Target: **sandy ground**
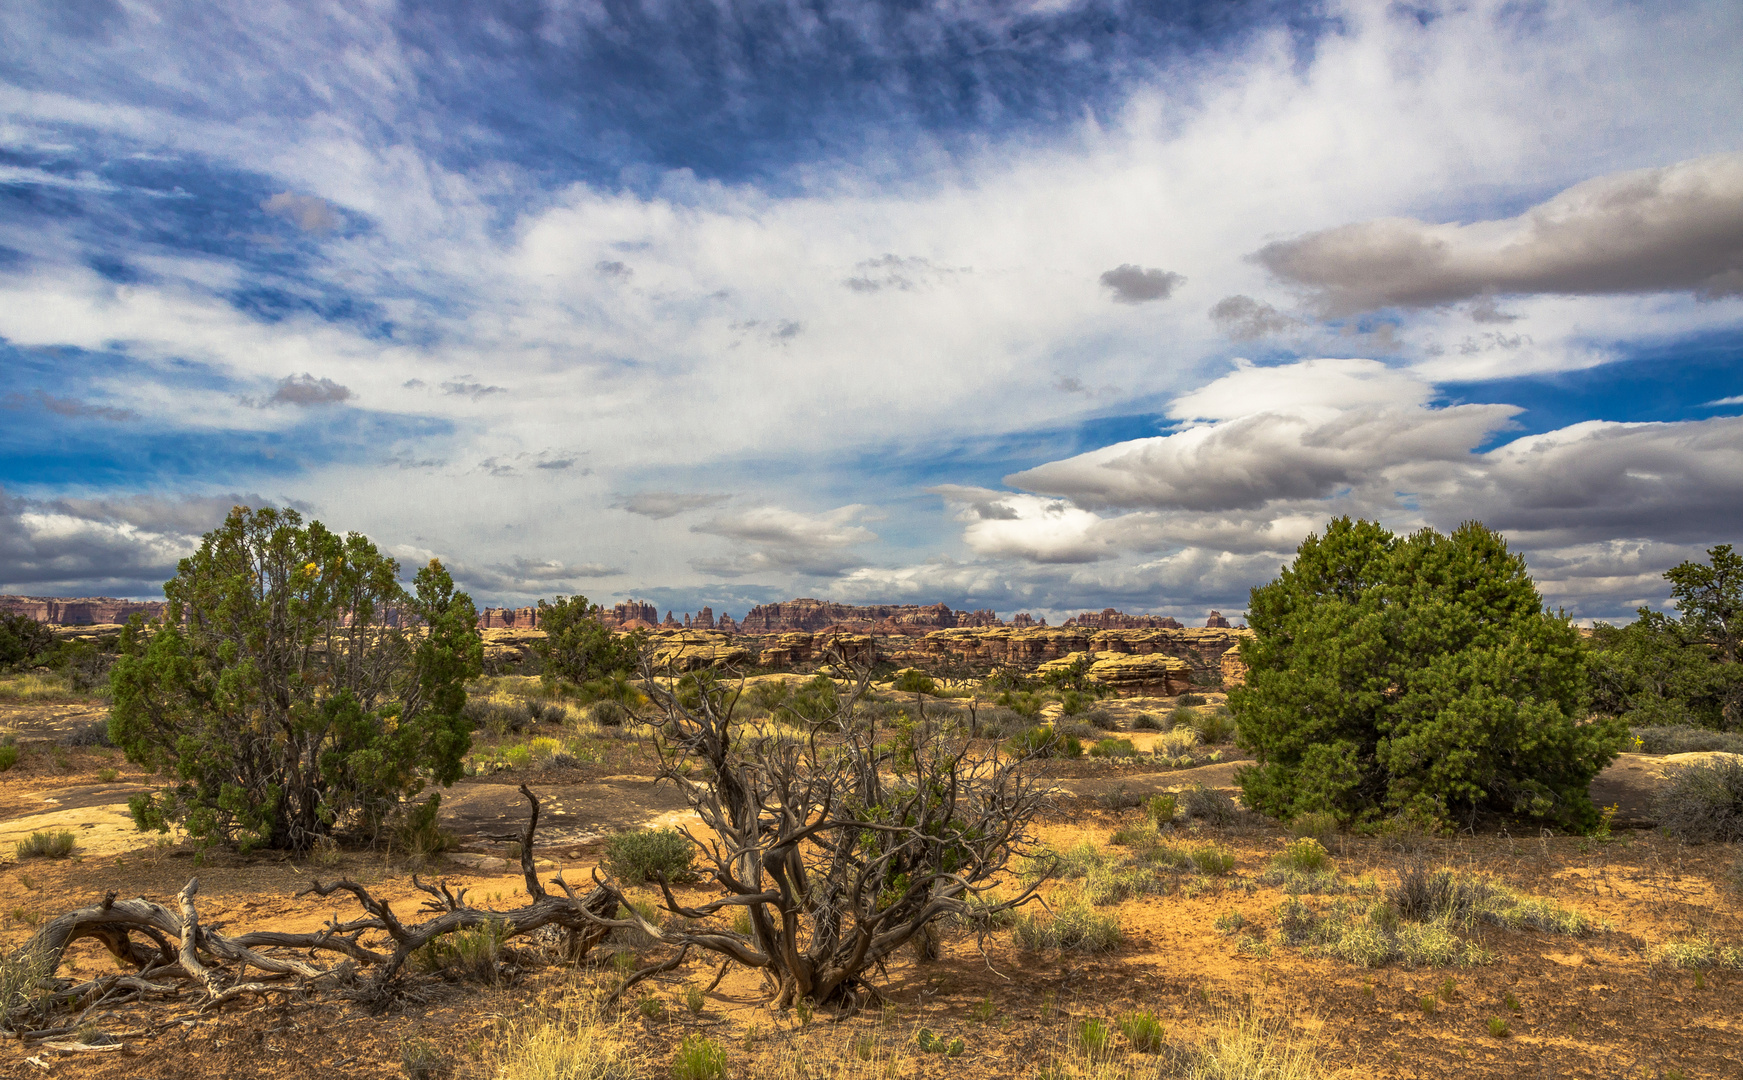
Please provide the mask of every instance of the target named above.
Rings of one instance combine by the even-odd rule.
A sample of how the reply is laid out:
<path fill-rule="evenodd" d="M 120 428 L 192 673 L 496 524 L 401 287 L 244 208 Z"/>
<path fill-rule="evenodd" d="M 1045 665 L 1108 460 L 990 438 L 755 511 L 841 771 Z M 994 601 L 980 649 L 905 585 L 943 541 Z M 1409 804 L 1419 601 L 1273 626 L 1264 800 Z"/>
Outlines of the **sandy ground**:
<path fill-rule="evenodd" d="M 1004 932 L 982 941 L 957 933 L 932 963 L 902 954 L 879 978 L 893 1005 L 836 1025 L 769 1014 L 756 973 L 731 970 L 695 1016 L 677 1004 L 681 988 L 713 978 L 714 966 L 693 961 L 648 988 L 669 1005 L 657 1019 L 629 1013 L 618 1032 L 643 1060 L 642 1076 L 667 1077 L 675 1046 L 687 1035 L 706 1035 L 729 1047 L 736 1077 L 859 1076 L 858 1048 L 872 1044 L 883 1077 L 1024 1078 L 1067 1048 L 1074 1023 L 1139 1008 L 1155 1012 L 1179 1045 L 1203 1039 L 1222 1015 L 1248 1001 L 1311 1040 L 1338 1074 L 1350 1077 L 1743 1077 L 1743 971 L 1674 969 L 1656 959 L 1659 946 L 1695 933 L 1743 945 L 1741 898 L 1723 885 L 1735 847 L 1687 848 L 1642 830 L 1622 830 L 1610 841 L 1500 831 L 1428 842 L 1406 853 L 1383 841 L 1339 836 L 1331 850 L 1345 876 L 1389 882 L 1411 858 L 1473 871 L 1608 921 L 1611 929 L 1578 938 L 1486 927 L 1476 933 L 1496 962 L 1463 969 L 1361 968 L 1279 946 L 1267 957 L 1241 953 L 1214 923 L 1234 909 L 1255 929 L 1272 928 L 1283 893 L 1255 882 L 1287 835 L 1252 815 L 1232 827 L 1182 829 L 1180 842 L 1220 844 L 1236 857 L 1235 872 L 1107 908 L 1122 924 L 1123 944 L 1105 957 L 1023 953 Z M 124 801 L 150 782 L 111 751 L 32 752 L 0 781 L 0 936 L 15 945 L 45 916 L 98 899 L 107 889 L 164 900 L 197 875 L 202 918 L 234 932 L 259 927 L 305 931 L 358 912 L 349 900 L 295 897 L 315 879 L 350 874 L 409 916 L 419 905 L 407 868 L 369 852 L 348 852 L 332 865 L 275 856 L 206 856 L 134 831 Z M 124 1053 L 46 1059 L 55 1075 L 117 1077 L 398 1077 L 403 1040 L 426 1037 L 459 1063 L 460 1075 L 485 1076 L 506 1022 L 601 974 L 534 965 L 511 987 L 455 985 L 380 1017 L 313 998 L 230 1006 L 217 1015 L 161 1008 L 171 1027 L 150 1030 L 135 1016 Z M 611 830 L 694 820 L 671 788 L 633 770 L 585 775 L 530 773 L 545 810 L 539 841 L 541 876 L 586 881 Z M 526 900 L 519 871 L 498 861 L 525 817 L 516 777 L 466 780 L 445 794 L 443 819 L 463 848 L 419 872 L 470 888 L 474 903 L 507 909 Z M 1181 770 L 1088 764 L 1056 779 L 1057 807 L 1042 824 L 1049 844 L 1104 843 L 1132 814 L 1107 810 L 1101 797 L 1119 788 L 1137 796 L 1200 784 L 1234 793 L 1235 760 Z M 1696 753 L 1662 758 L 1625 754 L 1592 785 L 1596 800 L 1621 806 L 1618 820 L 1644 822 L 1653 792 L 1672 771 L 1713 757 Z M 79 838 L 75 859 L 15 861 L 11 846 L 32 832 L 63 829 Z M 69 975 L 115 970 L 99 946 L 84 941 L 69 952 Z M 959 1060 L 918 1053 L 912 1042 L 919 1027 L 967 1045 Z M 16 1044 L 0 1044 L 0 1075 L 42 1076 Z M 84 721 L 70 708 L 40 721 L 42 728 Z M 1419 1004 L 1455 982 L 1431 1016 Z M 1490 1036 L 1487 1022 L 1500 1016 L 1510 1025 L 1505 1038 Z M 791 1071 L 793 1052 L 810 1055 L 812 1071 Z M 1154 1059 L 1128 1055 L 1134 1069 L 1154 1067 Z"/>

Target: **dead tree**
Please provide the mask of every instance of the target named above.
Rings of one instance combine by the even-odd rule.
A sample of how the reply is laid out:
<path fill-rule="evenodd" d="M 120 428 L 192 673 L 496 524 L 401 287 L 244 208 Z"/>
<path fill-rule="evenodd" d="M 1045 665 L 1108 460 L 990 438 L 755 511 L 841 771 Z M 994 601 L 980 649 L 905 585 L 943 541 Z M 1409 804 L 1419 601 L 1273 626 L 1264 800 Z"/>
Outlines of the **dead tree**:
<path fill-rule="evenodd" d="M 521 785 L 531 809 L 522 834 L 520 861 L 530 903 L 520 908 L 499 911 L 472 907 L 466 900 L 467 890 L 423 882 L 414 873 L 412 885 L 428 896 L 420 910 L 435 916 L 422 922 L 403 922 L 389 903 L 350 879 L 315 884 L 295 895 L 326 897 L 342 891 L 354 896 L 366 915 L 343 923 L 335 919 L 319 932 L 295 933 L 259 930 L 230 937 L 200 923 L 194 902 L 200 884 L 195 877 L 180 892 L 173 907 L 142 898 L 119 901 L 113 891 L 96 904 L 52 918 L 4 961 L 6 971 L 24 973 L 36 986 L 10 986 L 14 999 L 0 1003 L 0 1025 L 14 1031 L 30 990 L 46 991 L 46 1002 L 83 1002 L 87 1010 L 153 995 L 176 995 L 192 989 L 208 1009 L 243 994 L 317 988 L 326 983 L 356 1001 L 379 1002 L 391 995 L 390 985 L 415 951 L 446 933 L 492 925 L 508 938 L 555 925 L 567 931 L 566 957 L 578 960 L 608 932 L 603 920 L 613 917 L 623 897 L 611 884 L 600 884 L 582 896 L 559 876 L 553 880 L 563 895 L 547 893 L 535 870 L 534 841 L 540 806 L 531 790 Z M 67 946 L 86 936 L 100 940 L 117 959 L 135 969 L 133 974 L 105 976 L 83 983 L 55 977 Z"/>
<path fill-rule="evenodd" d="M 698 947 L 765 972 L 772 1009 L 784 1009 L 803 999 L 852 1010 L 875 994 L 866 975 L 902 946 L 948 916 L 982 923 L 1031 899 L 1035 885 L 1001 901 L 989 891 L 1004 879 L 1010 860 L 1034 844 L 1028 828 L 1043 802 L 1043 786 L 995 749 L 980 748 L 949 723 L 915 712 L 884 724 L 854 708 L 868 687 L 869 671 L 857 671 L 853 687 L 831 716 L 761 725 L 735 721 L 736 689 L 705 678 L 665 685 L 644 669 L 645 690 L 664 714 L 655 723 L 661 777 L 676 784 L 713 836 L 688 834 L 724 895 L 707 903 L 687 905 L 661 880 L 665 910 L 690 922 L 661 928 L 628 908 L 624 919 L 600 921 L 606 926 L 634 927 L 681 952 Z M 738 909 L 747 914 L 750 932 L 696 923 Z M 650 967 L 626 980 L 623 989 L 656 970 Z"/>

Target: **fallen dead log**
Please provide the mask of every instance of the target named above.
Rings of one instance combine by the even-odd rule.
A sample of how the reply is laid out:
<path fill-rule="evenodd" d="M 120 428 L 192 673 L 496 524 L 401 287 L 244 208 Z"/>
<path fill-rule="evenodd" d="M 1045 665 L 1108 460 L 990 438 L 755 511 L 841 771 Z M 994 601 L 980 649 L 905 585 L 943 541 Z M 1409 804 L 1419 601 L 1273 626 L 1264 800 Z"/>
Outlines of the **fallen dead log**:
<path fill-rule="evenodd" d="M 322 981 L 350 984 L 360 967 L 371 969 L 369 978 L 349 996 L 362 1001 L 381 1001 L 412 955 L 439 937 L 462 930 L 493 927 L 505 938 L 525 935 L 552 925 L 567 931 L 565 959 L 577 962 L 606 936 L 623 897 L 613 885 L 600 882 L 582 896 L 559 876 L 553 880 L 562 894 L 548 893 L 536 875 L 533 850 L 541 803 L 527 786 L 520 786 L 531 807 L 521 835 L 521 866 L 530 903 L 511 910 L 480 909 L 467 903 L 467 890 L 411 878 L 414 888 L 429 895 L 418 911 L 435 915 L 422 922 L 404 922 L 389 903 L 350 879 L 316 883 L 295 896 L 351 894 L 366 915 L 343 923 L 335 919 L 314 934 L 257 930 L 231 937 L 201 924 L 195 903 L 200 881 L 191 878 L 170 907 L 142 897 L 121 901 L 113 890 L 98 903 L 52 918 L 3 961 L 13 970 L 28 973 L 50 1003 L 88 1002 L 87 1012 L 122 992 L 131 996 L 195 991 L 202 1009 L 216 1007 L 241 995 L 305 990 Z M 135 973 L 78 983 L 55 977 L 68 946 L 82 938 L 95 938 Z M 15 999 L 0 1008 L 0 1026 L 15 1031 L 21 1003 Z M 372 948 L 363 942 L 373 934 L 388 939 Z"/>

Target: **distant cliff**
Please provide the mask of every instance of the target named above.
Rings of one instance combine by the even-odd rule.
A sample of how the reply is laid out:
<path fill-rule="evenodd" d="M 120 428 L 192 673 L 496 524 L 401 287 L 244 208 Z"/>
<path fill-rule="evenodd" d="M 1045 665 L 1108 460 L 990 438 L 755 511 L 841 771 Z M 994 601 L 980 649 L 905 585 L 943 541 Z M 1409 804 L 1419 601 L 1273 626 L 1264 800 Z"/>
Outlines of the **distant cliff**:
<path fill-rule="evenodd" d="M 929 606 L 907 604 L 855 606 L 801 597 L 791 601 L 756 606 L 739 624 L 740 633 L 757 634 L 820 630 L 831 627 L 863 633 L 899 635 L 921 633 L 931 630 L 970 627 L 994 627 L 1003 625 L 994 612 L 987 610 L 968 612 L 954 610 L 942 603 Z"/>
<path fill-rule="evenodd" d="M 124 623 L 136 613 L 151 619 L 157 618 L 163 610 L 164 601 L 135 601 L 104 597 L 80 598 L 55 598 L 9 595 L 0 595 L 0 610 L 20 614 L 49 625 L 75 626 Z"/>

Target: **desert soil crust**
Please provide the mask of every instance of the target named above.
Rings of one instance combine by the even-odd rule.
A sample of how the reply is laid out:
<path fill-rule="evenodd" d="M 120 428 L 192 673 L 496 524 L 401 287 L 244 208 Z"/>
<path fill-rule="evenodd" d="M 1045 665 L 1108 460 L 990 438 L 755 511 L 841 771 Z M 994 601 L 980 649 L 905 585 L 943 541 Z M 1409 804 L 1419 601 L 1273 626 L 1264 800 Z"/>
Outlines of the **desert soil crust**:
<path fill-rule="evenodd" d="M 1720 946 L 1743 946 L 1743 911 L 1727 882 L 1736 846 L 1685 847 L 1644 828 L 1620 828 L 1605 841 L 1491 826 L 1457 838 L 1332 838 L 1328 848 L 1343 878 L 1384 891 L 1412 863 L 1483 875 L 1521 894 L 1572 908 L 1609 928 L 1575 936 L 1483 925 L 1469 934 L 1493 959 L 1468 967 L 1359 966 L 1285 945 L 1275 930 L 1283 890 L 1260 880 L 1289 836 L 1274 823 L 1244 812 L 1232 825 L 1180 821 L 1168 835 L 1185 847 L 1216 845 L 1234 857 L 1232 873 L 1176 877 L 1163 895 L 1138 895 L 1097 910 L 1119 920 L 1121 944 L 1104 955 L 1022 951 L 1007 930 L 981 940 L 953 930 L 936 961 L 903 957 L 883 974 L 890 1006 L 836 1024 L 768 1013 L 756 974 L 731 969 L 695 1014 L 678 1003 L 684 986 L 712 980 L 717 965 L 697 960 L 645 986 L 666 1005 L 654 1018 L 630 1008 L 611 1030 L 637 1057 L 640 1076 L 665 1077 L 684 1037 L 702 1034 L 726 1047 L 735 1077 L 862 1076 L 1033 1077 L 1046 1062 L 1069 1057 L 1077 1023 L 1143 1008 L 1162 1020 L 1171 1046 L 1200 1044 L 1231 1010 L 1257 1008 L 1314 1046 L 1331 1075 L 1355 1077 L 1743 1077 L 1743 971 L 1717 966 L 1686 970 L 1664 960 L 1663 945 L 1705 935 Z M 360 914 L 347 900 L 292 897 L 313 880 L 352 875 L 407 915 L 418 907 L 408 864 L 377 851 L 346 851 L 334 860 L 194 853 L 188 846 L 132 829 L 125 800 L 154 783 L 109 748 L 60 746 L 56 740 L 104 712 L 88 704 L 8 706 L 0 719 L 24 747 L 18 766 L 0 774 L 0 936 L 13 948 L 44 918 L 99 899 L 108 890 L 166 901 L 197 874 L 202 920 L 233 934 L 252 928 L 315 931 L 330 917 Z M 126 1047 L 118 1052 L 58 1055 L 15 1039 L 0 1048 L 0 1073 L 50 1075 L 112 1077 L 400 1077 L 407 1040 L 428 1040 L 462 1076 L 490 1076 L 510 1030 L 568 992 L 587 992 L 613 975 L 603 952 L 596 967 L 529 961 L 507 986 L 423 979 L 418 994 L 380 1016 L 310 993 L 245 998 L 205 1013 L 184 1002 L 138 1007 L 105 1023 Z M 504 858 L 526 812 L 515 786 L 527 781 L 546 807 L 537 845 L 544 876 L 587 882 L 609 833 L 636 826 L 695 823 L 671 787 L 652 782 L 652 763 L 630 735 L 606 732 L 600 761 L 574 769 L 532 768 L 467 779 L 444 793 L 442 820 L 459 849 L 417 870 L 472 889 L 477 905 L 507 908 L 526 902 L 520 875 Z M 1235 795 L 1236 759 L 1182 768 L 1088 762 L 1059 770 L 1043 839 L 1059 851 L 1085 841 L 1114 854 L 1112 832 L 1143 820 L 1131 797 L 1201 785 Z M 1596 802 L 1617 807 L 1617 825 L 1644 825 L 1665 775 L 1711 755 L 1624 755 L 1592 785 Z M 73 859 L 14 859 L 11 848 L 32 831 L 72 830 L 80 844 Z M 88 978 L 117 968 L 93 940 L 73 946 L 61 974 Z M 1164 1076 L 1158 1058 L 1121 1047 L 1109 1076 Z M 1271 946 L 1247 950 L 1216 924 L 1233 910 Z M 916 1051 L 919 1029 L 965 1043 L 958 1059 Z M 792 1068 L 796 1050 L 813 1062 L 808 1072 Z"/>

